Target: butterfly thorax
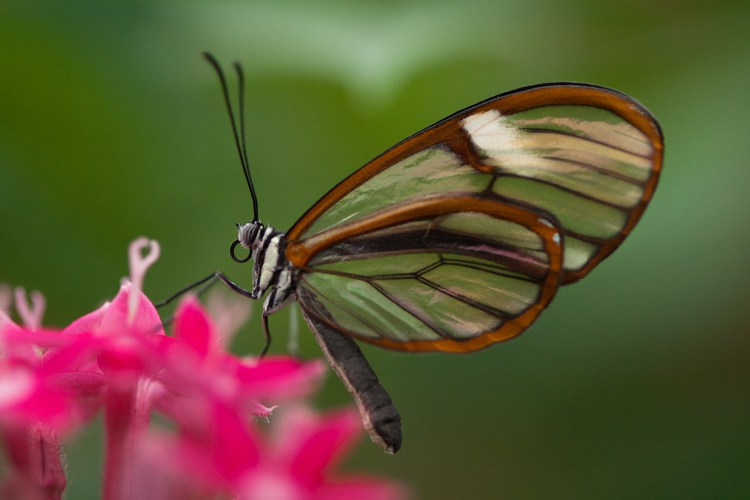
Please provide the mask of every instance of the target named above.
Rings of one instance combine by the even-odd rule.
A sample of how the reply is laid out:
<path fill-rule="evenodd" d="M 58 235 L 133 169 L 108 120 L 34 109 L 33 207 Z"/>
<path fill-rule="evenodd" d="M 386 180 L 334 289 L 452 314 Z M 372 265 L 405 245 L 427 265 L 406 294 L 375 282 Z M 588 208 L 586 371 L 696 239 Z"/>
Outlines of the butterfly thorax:
<path fill-rule="evenodd" d="M 254 261 L 252 298 L 257 299 L 263 296 L 266 290 L 272 289 L 264 304 L 264 311 L 270 313 L 280 308 L 289 299 L 293 297 L 296 287 L 296 270 L 287 259 L 285 252 L 287 244 L 285 234 L 259 222 L 252 222 L 238 226 L 238 239 L 241 245 L 251 250 L 252 256 Z"/>

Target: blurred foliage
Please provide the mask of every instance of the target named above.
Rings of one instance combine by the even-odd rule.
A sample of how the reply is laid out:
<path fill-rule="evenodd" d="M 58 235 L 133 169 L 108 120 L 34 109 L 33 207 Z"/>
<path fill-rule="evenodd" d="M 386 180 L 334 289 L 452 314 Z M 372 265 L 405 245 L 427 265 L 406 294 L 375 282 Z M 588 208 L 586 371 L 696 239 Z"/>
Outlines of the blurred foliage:
<path fill-rule="evenodd" d="M 63 1 L 0 2 L 0 281 L 42 290 L 49 300 L 48 324 L 62 325 L 113 295 L 126 269 L 126 243 L 143 233 L 162 242 L 163 256 L 146 281 L 147 292 L 156 300 L 217 268 L 249 286 L 251 272 L 226 258 L 236 223 L 250 218 L 250 207 L 215 77 L 198 54 L 207 49 L 224 61 L 241 60 L 248 71 L 248 135 L 263 221 L 285 229 L 331 186 L 390 145 L 454 111 L 502 91 L 541 81 L 572 80 L 611 86 L 639 98 L 660 120 L 666 135 L 666 162 L 661 184 L 639 227 L 616 254 L 582 282 L 564 290 L 531 330 L 516 341 L 469 356 L 397 354 L 367 347 L 366 352 L 404 415 L 405 448 L 393 458 L 366 443 L 359 447 L 355 467 L 399 477 L 421 498 L 740 498 L 750 489 L 747 467 L 750 459 L 750 356 L 748 304 L 750 145 L 741 116 L 750 116 L 750 43 L 747 36 L 750 6 L 747 2 L 686 0 L 436 1 L 127 2 Z M 99 451 L 95 436 L 85 435 L 69 455 L 73 477 L 68 498 L 95 498 Z M 258 352 L 261 337 L 257 317 L 236 347 L 243 352 Z M 350 402 L 332 375 L 320 406 L 329 407 Z M 276 351 L 283 350 L 287 312 L 272 317 Z M 319 356 L 308 334 L 302 337 L 303 355 Z"/>

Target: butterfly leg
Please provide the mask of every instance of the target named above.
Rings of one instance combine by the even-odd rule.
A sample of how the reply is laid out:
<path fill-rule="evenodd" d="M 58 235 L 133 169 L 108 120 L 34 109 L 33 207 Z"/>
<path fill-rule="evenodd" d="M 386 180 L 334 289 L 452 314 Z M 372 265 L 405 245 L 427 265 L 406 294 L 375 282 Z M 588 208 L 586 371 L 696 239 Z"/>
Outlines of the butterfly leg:
<path fill-rule="evenodd" d="M 267 296 L 263 304 L 262 325 L 265 338 L 265 345 L 260 355 L 261 358 L 267 354 L 271 344 L 271 338 L 268 320 L 269 315 L 279 310 L 289 303 L 294 297 L 290 289 L 280 288 L 274 288 Z"/>
<path fill-rule="evenodd" d="M 269 315 L 283 306 L 287 298 L 282 302 L 278 303 L 276 290 L 274 290 L 267 298 L 264 303 L 262 317 L 262 327 L 265 339 L 265 343 L 259 357 L 262 358 L 267 354 L 271 344 L 271 338 L 268 321 Z M 243 288 L 232 281 L 221 272 L 214 273 L 215 278 L 219 280 L 235 292 L 255 300 L 256 296 L 253 292 Z"/>
<path fill-rule="evenodd" d="M 165 299 L 154 304 L 156 308 L 160 308 L 169 304 L 176 299 L 188 292 L 198 287 L 201 287 L 198 292 L 198 295 L 202 295 L 206 291 L 215 283 L 215 273 L 213 273 L 181 289 Z"/>
<path fill-rule="evenodd" d="M 199 287 L 202 287 L 198 290 L 197 295 L 201 296 L 218 280 L 226 285 L 235 292 L 249 298 L 255 298 L 250 291 L 243 288 L 232 281 L 225 275 L 221 272 L 217 271 L 181 289 L 165 299 L 154 304 L 156 308 L 160 308 L 169 304 L 186 293 Z"/>
<path fill-rule="evenodd" d="M 221 272 L 217 271 L 212 276 L 217 279 L 223 283 L 233 291 L 239 294 L 252 299 L 256 299 L 252 292 L 243 288 L 235 283 L 231 280 L 225 275 Z"/>
<path fill-rule="evenodd" d="M 260 354 L 260 358 L 265 357 L 270 347 L 272 339 L 270 334 L 268 320 L 269 312 L 264 311 L 262 315 L 262 326 L 265 339 L 265 344 Z"/>

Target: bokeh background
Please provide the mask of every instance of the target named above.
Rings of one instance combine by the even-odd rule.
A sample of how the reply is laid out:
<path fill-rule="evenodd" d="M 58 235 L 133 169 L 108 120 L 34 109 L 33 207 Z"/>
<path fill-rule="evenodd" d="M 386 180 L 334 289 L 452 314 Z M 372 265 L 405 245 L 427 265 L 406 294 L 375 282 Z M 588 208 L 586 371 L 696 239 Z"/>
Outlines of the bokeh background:
<path fill-rule="evenodd" d="M 632 0 L 628 1 L 412 1 L 146 2 L 0 2 L 0 281 L 43 291 L 48 299 L 47 325 L 63 325 L 112 296 L 127 271 L 126 245 L 142 234 L 160 240 L 164 257 L 147 277 L 146 290 L 155 300 L 218 268 L 249 287 L 250 269 L 231 262 L 226 251 L 235 234 L 234 223 L 250 219 L 250 199 L 243 182 L 214 73 L 198 54 L 209 49 L 225 62 L 242 61 L 248 74 L 248 131 L 250 154 L 264 221 L 284 230 L 336 182 L 394 143 L 458 109 L 501 92 L 537 82 L 571 80 L 610 86 L 637 97 L 660 119 L 666 138 L 666 160 L 660 187 L 641 222 L 622 248 L 582 282 L 564 289 L 531 330 L 515 340 L 469 356 L 411 355 L 364 348 L 404 417 L 405 448 L 393 458 L 363 440 L 347 467 L 399 478 L 420 498 L 741 498 L 750 494 L 750 340 L 748 259 L 750 255 L 750 144 L 747 118 L 750 114 L 750 3 L 743 1 Z M 96 498 L 101 454 L 95 432 L 83 435 L 69 453 L 71 480 L 68 498 Z M 351 402 L 332 374 L 317 405 L 326 409 Z M 235 347 L 240 352 L 257 352 L 262 342 L 257 316 Z M 288 323 L 286 311 L 272 318 L 276 352 L 282 351 Z M 303 325 L 302 353 L 309 358 L 320 354 Z"/>

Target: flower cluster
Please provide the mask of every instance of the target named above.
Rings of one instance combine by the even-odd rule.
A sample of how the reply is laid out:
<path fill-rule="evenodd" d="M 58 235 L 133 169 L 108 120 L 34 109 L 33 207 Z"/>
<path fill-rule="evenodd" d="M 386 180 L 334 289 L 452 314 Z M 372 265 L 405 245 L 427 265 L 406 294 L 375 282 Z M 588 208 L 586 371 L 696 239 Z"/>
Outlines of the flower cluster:
<path fill-rule="evenodd" d="M 106 441 L 102 499 L 111 500 L 139 498 L 162 499 L 242 498 L 253 499 L 357 498 L 366 499 L 403 498 L 403 489 L 385 480 L 358 476 L 338 477 L 328 472 L 357 437 L 361 427 L 356 411 L 348 409 L 318 416 L 300 400 L 315 390 L 325 369 L 319 361 L 304 362 L 288 357 L 238 358 L 225 350 L 229 335 L 216 325 L 231 323 L 219 317 L 215 323 L 195 298 L 184 299 L 175 312 L 173 334 L 167 337 L 153 303 L 140 291 L 145 271 L 158 255 L 158 244 L 139 239 L 130 246 L 131 275 L 111 302 L 76 320 L 59 332 L 42 328 L 43 297 L 33 293 L 30 306 L 22 290 L 16 291 L 15 304 L 23 327 L 12 321 L 7 312 L 0 311 L 0 436 L 9 466 L 0 483 L 0 497 L 32 500 L 61 498 L 67 484 L 60 443 L 103 411 Z M 261 432 L 257 420 L 273 419 L 272 432 Z M 284 403 L 280 416 L 273 415 L 272 403 Z M 150 245 L 152 252 L 143 259 L 141 252 Z"/>

